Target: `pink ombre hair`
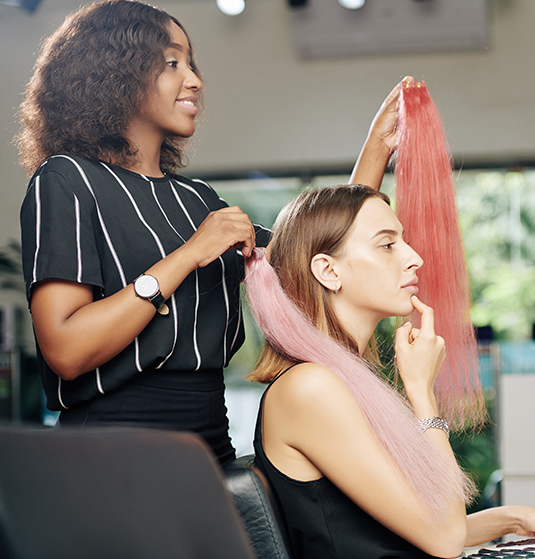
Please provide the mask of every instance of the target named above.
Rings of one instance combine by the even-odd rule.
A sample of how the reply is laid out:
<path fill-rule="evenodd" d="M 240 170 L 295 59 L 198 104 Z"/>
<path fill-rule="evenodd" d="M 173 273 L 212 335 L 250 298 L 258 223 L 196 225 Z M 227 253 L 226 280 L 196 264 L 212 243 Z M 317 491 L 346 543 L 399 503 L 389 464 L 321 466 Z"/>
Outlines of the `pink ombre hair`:
<path fill-rule="evenodd" d="M 427 90 L 425 82 L 406 82 L 401 85 L 398 132 L 399 141 L 395 171 L 396 177 L 396 212 L 405 229 L 405 239 L 422 257 L 425 264 L 419 272 L 420 298 L 435 310 L 435 331 L 446 340 L 447 357 L 435 384 L 441 414 L 452 424 L 461 427 L 471 424 L 480 425 L 485 417 L 485 407 L 480 384 L 477 345 L 469 311 L 470 301 L 469 284 L 457 209 L 451 159 L 440 115 Z M 413 321 L 419 321 L 418 313 L 414 313 Z"/>
<path fill-rule="evenodd" d="M 445 504 L 454 496 L 462 496 L 468 503 L 473 495 L 473 484 L 447 455 L 419 431 L 416 418 L 403 397 L 395 390 L 359 355 L 356 344 L 335 317 L 330 317 L 327 291 L 314 277 L 310 269 L 310 262 L 313 255 L 321 252 L 335 254 L 342 248 L 345 237 L 361 207 L 368 198 L 375 196 L 388 200 L 385 196 L 372 189 L 356 185 L 332 187 L 302 193 L 282 211 L 275 225 L 270 251 L 270 266 L 262 250 L 255 250 L 254 257 L 246 261 L 246 283 L 251 310 L 268 341 L 253 377 L 261 381 L 272 380 L 281 371 L 273 366 L 273 354 L 279 355 L 281 365 L 285 362 L 311 362 L 323 365 L 337 374 L 347 387 L 364 413 L 375 434 L 399 466 L 414 490 L 435 514 L 440 514 Z"/>

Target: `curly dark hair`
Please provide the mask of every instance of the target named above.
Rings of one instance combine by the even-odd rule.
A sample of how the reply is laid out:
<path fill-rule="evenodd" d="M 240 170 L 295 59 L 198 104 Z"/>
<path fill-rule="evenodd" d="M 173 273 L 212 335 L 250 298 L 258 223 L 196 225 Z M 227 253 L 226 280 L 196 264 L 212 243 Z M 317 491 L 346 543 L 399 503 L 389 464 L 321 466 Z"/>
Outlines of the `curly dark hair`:
<path fill-rule="evenodd" d="M 84 7 L 67 17 L 63 24 L 44 42 L 19 111 L 22 127 L 16 140 L 19 148 L 21 164 L 30 175 L 49 156 L 60 153 L 68 153 L 102 160 L 124 166 L 136 162 L 136 149 L 125 138 L 124 133 L 132 117 L 138 109 L 145 95 L 163 69 L 165 63 L 163 52 L 171 43 L 168 27 L 171 21 L 177 24 L 189 38 L 183 26 L 173 17 L 158 8 L 133 0 L 107 0 Z M 183 155 L 185 139 L 178 137 L 166 138 L 162 146 L 160 164 L 162 171 L 172 173 L 185 164 Z M 192 69 L 201 78 L 192 54 Z"/>

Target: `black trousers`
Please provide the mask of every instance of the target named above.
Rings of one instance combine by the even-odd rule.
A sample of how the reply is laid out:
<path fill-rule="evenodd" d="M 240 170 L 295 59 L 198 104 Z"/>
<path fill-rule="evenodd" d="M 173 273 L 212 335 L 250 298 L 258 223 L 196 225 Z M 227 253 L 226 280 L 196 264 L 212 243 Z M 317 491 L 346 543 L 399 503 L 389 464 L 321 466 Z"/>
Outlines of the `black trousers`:
<path fill-rule="evenodd" d="M 58 427 L 90 427 L 118 425 L 123 426 L 156 428 L 195 432 L 201 435 L 209 445 L 223 466 L 235 458 L 235 452 L 228 433 L 228 421 L 224 395 L 223 370 L 197 371 L 193 372 L 149 370 L 138 374 L 127 384 L 115 391 L 101 395 L 81 405 L 62 411 L 59 418 Z"/>

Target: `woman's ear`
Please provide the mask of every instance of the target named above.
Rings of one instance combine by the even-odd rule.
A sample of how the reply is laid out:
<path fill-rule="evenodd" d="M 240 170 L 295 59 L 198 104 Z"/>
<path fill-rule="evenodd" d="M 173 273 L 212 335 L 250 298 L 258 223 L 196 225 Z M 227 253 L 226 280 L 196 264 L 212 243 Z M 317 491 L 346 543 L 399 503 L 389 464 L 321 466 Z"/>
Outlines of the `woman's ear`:
<path fill-rule="evenodd" d="M 270 263 L 271 245 L 271 241 L 270 241 L 267 246 L 266 249 L 266 258 L 269 263 Z"/>
<path fill-rule="evenodd" d="M 318 282 L 331 291 L 337 292 L 340 287 L 341 282 L 335 266 L 334 260 L 331 256 L 320 253 L 314 256 L 311 261 L 311 271 Z"/>

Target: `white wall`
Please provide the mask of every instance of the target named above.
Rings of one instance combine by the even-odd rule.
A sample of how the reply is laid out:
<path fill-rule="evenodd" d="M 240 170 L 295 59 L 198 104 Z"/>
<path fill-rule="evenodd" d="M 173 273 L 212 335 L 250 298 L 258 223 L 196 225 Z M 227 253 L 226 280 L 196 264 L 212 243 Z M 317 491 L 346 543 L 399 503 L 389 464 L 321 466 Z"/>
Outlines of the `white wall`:
<path fill-rule="evenodd" d="M 502 492 L 502 504 L 509 505 L 513 504 L 531 506 L 535 505 L 535 450 L 533 430 L 535 423 L 535 408 L 533 404 L 533 396 L 535 392 L 535 374 L 505 374 L 500 376 L 499 393 L 500 408 L 499 412 L 500 422 L 500 463 L 503 471 Z"/>
<path fill-rule="evenodd" d="M 246 12 L 234 19 L 218 12 L 212 0 L 163 0 L 157 4 L 175 15 L 185 24 L 198 51 L 200 65 L 207 82 L 206 115 L 194 142 L 195 153 L 187 172 L 191 174 L 262 169 L 342 166 L 349 168 L 362 144 L 372 116 L 393 85 L 406 74 L 425 80 L 444 118 L 453 153 L 466 161 L 535 159 L 535 78 L 533 69 L 535 4 L 532 0 L 490 0 L 490 42 L 488 51 L 311 60 L 299 60 L 294 48 L 288 8 L 284 0 L 249 0 Z M 29 77 L 40 38 L 51 31 L 79 3 L 75 0 L 43 0 L 35 14 L 28 14 L 15 8 L 0 5 L 0 169 L 0 247 L 10 238 L 18 236 L 18 210 L 27 181 L 17 165 L 16 149 L 9 143 L 17 127 L 14 116 L 24 84 Z"/>

